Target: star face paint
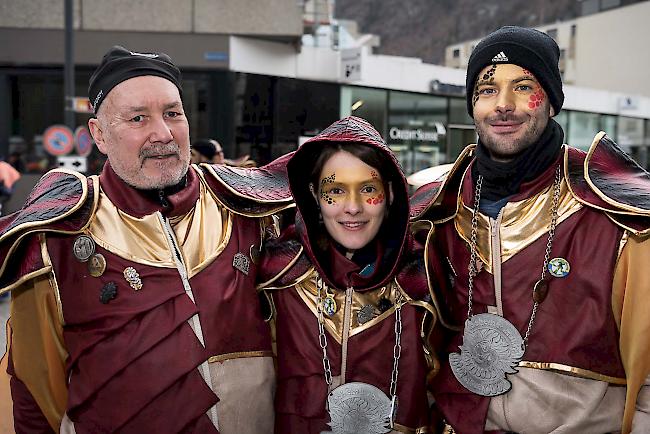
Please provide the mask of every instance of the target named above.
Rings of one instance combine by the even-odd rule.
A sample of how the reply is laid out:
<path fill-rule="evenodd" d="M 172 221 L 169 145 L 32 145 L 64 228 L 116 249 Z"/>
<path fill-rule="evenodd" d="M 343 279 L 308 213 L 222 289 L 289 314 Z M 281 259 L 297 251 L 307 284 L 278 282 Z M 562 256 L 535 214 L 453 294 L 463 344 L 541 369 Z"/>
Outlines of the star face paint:
<path fill-rule="evenodd" d="M 347 249 L 352 251 L 363 247 L 373 240 L 380 228 L 386 213 L 386 195 L 381 177 L 376 170 L 355 156 L 345 151 L 339 151 L 331 156 L 325 163 L 321 172 L 320 189 L 318 196 L 323 222 L 328 233 L 333 239 Z"/>
<path fill-rule="evenodd" d="M 499 161 L 509 161 L 529 146 L 536 142 L 546 126 L 550 115 L 550 107 L 545 93 L 538 81 L 530 72 L 514 64 L 501 64 L 495 69 L 494 65 L 486 67 L 481 73 L 481 79 L 477 83 L 478 98 L 475 103 L 473 112 L 476 129 L 480 139 L 490 152 L 491 157 Z M 490 77 L 489 73 L 494 67 L 494 72 Z M 482 80 L 487 73 L 488 79 Z"/>

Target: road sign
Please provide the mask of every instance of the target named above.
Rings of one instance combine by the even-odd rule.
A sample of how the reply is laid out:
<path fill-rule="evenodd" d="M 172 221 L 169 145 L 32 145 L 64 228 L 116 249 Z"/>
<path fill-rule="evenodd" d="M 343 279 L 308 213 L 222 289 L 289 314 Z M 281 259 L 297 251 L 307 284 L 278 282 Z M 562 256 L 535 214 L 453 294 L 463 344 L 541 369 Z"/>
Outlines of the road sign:
<path fill-rule="evenodd" d="M 43 144 L 45 151 L 52 155 L 57 156 L 66 155 L 72 151 L 74 147 L 74 137 L 71 129 L 64 125 L 53 125 L 48 127 L 43 134 Z"/>
<path fill-rule="evenodd" d="M 94 141 L 91 135 L 88 130 L 85 126 L 79 126 L 75 131 L 75 145 L 78 155 L 84 157 L 88 156 L 92 152 Z"/>
<path fill-rule="evenodd" d="M 71 156 L 61 156 L 57 158 L 58 166 L 62 168 L 73 170 L 80 172 L 87 172 L 87 157 Z"/>

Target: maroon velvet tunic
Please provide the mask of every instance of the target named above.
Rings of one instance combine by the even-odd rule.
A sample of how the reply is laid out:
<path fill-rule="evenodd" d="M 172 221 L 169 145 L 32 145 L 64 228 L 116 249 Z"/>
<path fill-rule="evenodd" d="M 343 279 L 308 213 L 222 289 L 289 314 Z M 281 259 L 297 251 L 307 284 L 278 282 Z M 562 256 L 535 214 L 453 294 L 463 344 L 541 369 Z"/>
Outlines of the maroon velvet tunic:
<path fill-rule="evenodd" d="M 401 350 L 397 388 L 398 406 L 395 431 L 408 432 L 427 428 L 429 424 L 429 407 L 426 388 L 426 378 L 431 369 L 425 357 L 424 341 L 420 333 L 426 313 L 434 310 L 426 298 L 429 294 L 421 252 L 411 251 L 408 233 L 408 194 L 405 180 L 394 155 L 386 146 L 378 133 L 364 120 L 352 116 L 336 122 L 322 133 L 301 146 L 287 165 L 291 189 L 298 209 L 295 229 L 292 225 L 274 245 L 269 244 L 262 262 L 263 273 L 272 275 L 272 269 L 282 274 L 279 279 L 266 286 L 273 299 L 277 340 L 278 378 L 276 397 L 276 433 L 318 434 L 329 429 L 330 416 L 327 411 L 328 386 L 325 381 L 322 350 L 320 346 L 315 289 L 318 274 L 338 299 L 338 317 L 331 328 L 326 328 L 327 352 L 333 376 L 340 376 L 342 363 L 342 345 L 330 331 L 336 330 L 336 334 L 343 342 L 345 288 L 353 288 L 346 375 L 345 382 L 363 382 L 378 387 L 389 397 L 394 358 L 395 332 L 395 313 L 390 309 L 401 295 L 400 285 L 407 300 L 401 310 L 402 323 Z M 392 174 L 394 200 L 390 206 L 390 220 L 367 249 L 374 250 L 374 270 L 370 275 L 362 273 L 362 266 L 348 259 L 335 247 L 318 221 L 318 211 L 309 189 L 308 171 L 326 143 L 353 143 L 374 148 L 387 160 L 389 169 L 380 173 L 384 182 Z M 386 295 L 389 309 L 383 317 L 379 314 L 368 324 L 359 324 L 355 314 L 365 302 L 378 309 L 382 294 Z"/>
<path fill-rule="evenodd" d="M 77 235 L 48 235 L 47 245 L 60 295 L 64 320 L 63 337 L 69 356 L 66 365 L 69 380 L 67 414 L 74 424 L 77 433 L 217 433 L 206 413 L 219 399 L 196 369 L 211 356 L 243 352 L 271 353 L 270 331 L 262 316 L 254 286 L 257 265 L 251 260 L 248 275 L 233 267 L 233 255 L 242 252 L 248 255 L 251 247 L 260 245 L 260 219 L 233 215 L 230 240 L 223 251 L 204 268 L 189 279 L 196 303 L 187 296 L 178 269 L 133 262 L 97 245 L 95 250 L 106 258 L 106 271 L 99 277 L 90 276 L 86 264 L 75 259 L 72 246 Z M 182 216 L 194 207 L 201 193 L 197 174 L 191 169 L 188 173 L 188 186 L 168 198 L 170 206 L 165 208 L 122 182 L 107 164 L 99 180 L 103 192 L 120 211 L 134 217 L 142 217 L 158 211 L 167 217 Z M 38 408 L 19 378 L 12 378 L 12 388 L 15 404 L 15 423 L 18 434 L 36 432 L 34 423 Z M 143 289 L 133 290 L 122 273 L 126 267 L 135 267 L 142 281 Z M 101 289 L 110 282 L 116 284 L 117 296 L 107 303 L 100 302 Z M 203 347 L 187 321 L 196 313 L 199 317 L 205 342 Z M 37 432 L 50 431 L 47 422 L 42 417 Z"/>
<path fill-rule="evenodd" d="M 550 277 L 548 296 L 539 307 L 523 360 L 533 362 L 549 362 L 582 369 L 610 377 L 625 378 L 618 346 L 619 334 L 612 310 L 612 280 L 623 230 L 612 222 L 605 214 L 589 207 L 583 207 L 558 224 L 553 242 L 551 257 L 562 257 L 570 263 L 570 273 L 564 278 Z M 539 238 L 516 253 L 501 265 L 503 314 L 524 337 L 533 306 L 532 291 L 534 283 L 539 279 L 544 258 L 548 233 L 544 232 Z M 446 360 L 434 382 L 436 400 L 447 420 L 457 431 L 465 434 L 482 433 L 490 399 L 473 394 L 460 385 L 452 373 Z M 451 265 L 454 285 L 444 295 L 455 324 L 464 324 L 467 317 L 468 287 L 467 269 L 470 257 L 469 245 L 459 236 L 453 220 L 437 226 L 436 241 Z M 493 275 L 483 268 L 474 279 L 473 314 L 487 312 L 487 307 L 496 305 Z M 535 195 L 552 184 L 556 168 L 555 164 L 535 181 L 522 185 L 520 193 L 508 201 L 515 202 Z M 468 169 L 462 183 L 462 200 L 464 204 L 473 204 L 473 187 Z M 463 333 L 455 333 L 447 347 L 447 352 L 458 352 Z"/>

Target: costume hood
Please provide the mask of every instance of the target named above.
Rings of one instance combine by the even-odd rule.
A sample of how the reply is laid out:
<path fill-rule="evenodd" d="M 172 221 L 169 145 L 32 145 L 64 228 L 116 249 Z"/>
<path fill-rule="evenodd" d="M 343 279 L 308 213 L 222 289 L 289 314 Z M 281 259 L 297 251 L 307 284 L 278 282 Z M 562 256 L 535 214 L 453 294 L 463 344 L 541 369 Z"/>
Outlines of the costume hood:
<path fill-rule="evenodd" d="M 379 133 L 366 120 L 351 116 L 335 122 L 318 135 L 310 139 L 299 148 L 287 164 L 289 185 L 297 207 L 296 220 L 296 232 L 304 247 L 306 253 L 316 269 L 329 286 L 337 287 L 328 272 L 329 258 L 321 240 L 334 243 L 319 218 L 320 214 L 317 204 L 309 188 L 309 177 L 317 160 L 325 145 L 332 143 L 355 143 L 371 147 L 378 151 L 385 161 L 384 173 L 380 174 L 385 185 L 390 184 L 393 194 L 393 200 L 388 202 L 389 212 L 376 238 L 386 247 L 381 255 L 380 265 L 369 280 L 360 285 L 356 283 L 355 289 L 373 289 L 383 286 L 396 274 L 403 251 L 408 240 L 408 186 L 401 167 L 394 154 L 387 146 Z"/>

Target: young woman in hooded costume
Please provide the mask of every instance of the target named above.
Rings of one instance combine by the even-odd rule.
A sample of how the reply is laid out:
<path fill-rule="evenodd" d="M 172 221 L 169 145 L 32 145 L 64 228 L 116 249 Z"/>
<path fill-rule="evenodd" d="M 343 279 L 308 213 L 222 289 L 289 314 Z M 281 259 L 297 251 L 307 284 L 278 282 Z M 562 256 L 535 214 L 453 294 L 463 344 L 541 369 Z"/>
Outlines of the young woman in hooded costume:
<path fill-rule="evenodd" d="M 425 343 L 437 316 L 432 303 L 421 252 L 412 239 L 408 226 L 409 209 L 407 184 L 398 162 L 377 131 L 364 119 L 348 117 L 336 122 L 300 147 L 287 164 L 290 188 L 297 206 L 295 224 L 286 228 L 277 240 L 266 244 L 260 268 L 265 274 L 259 288 L 265 292 L 271 303 L 276 333 L 278 376 L 276 396 L 276 433 L 318 434 L 322 432 L 343 433 L 429 433 L 429 403 L 426 390 L 427 376 L 434 372 L 435 361 Z"/>

